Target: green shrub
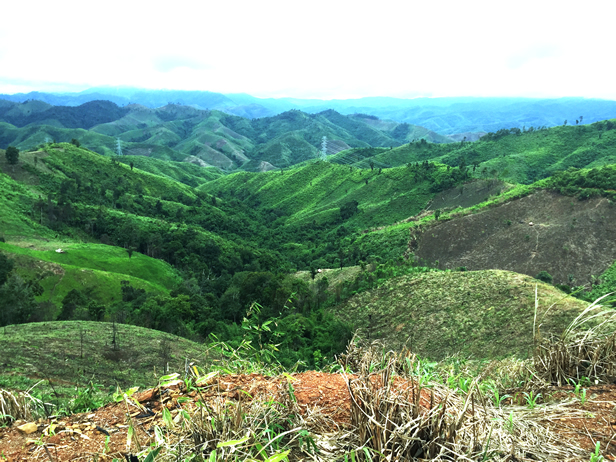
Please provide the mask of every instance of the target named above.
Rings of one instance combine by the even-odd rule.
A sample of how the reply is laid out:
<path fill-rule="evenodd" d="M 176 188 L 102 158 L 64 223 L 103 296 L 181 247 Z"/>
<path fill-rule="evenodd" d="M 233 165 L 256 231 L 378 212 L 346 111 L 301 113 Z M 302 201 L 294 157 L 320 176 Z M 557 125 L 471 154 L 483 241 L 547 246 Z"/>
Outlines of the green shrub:
<path fill-rule="evenodd" d="M 553 277 L 546 271 L 542 271 L 537 274 L 536 279 L 540 280 L 549 284 L 552 284 L 553 280 Z"/>

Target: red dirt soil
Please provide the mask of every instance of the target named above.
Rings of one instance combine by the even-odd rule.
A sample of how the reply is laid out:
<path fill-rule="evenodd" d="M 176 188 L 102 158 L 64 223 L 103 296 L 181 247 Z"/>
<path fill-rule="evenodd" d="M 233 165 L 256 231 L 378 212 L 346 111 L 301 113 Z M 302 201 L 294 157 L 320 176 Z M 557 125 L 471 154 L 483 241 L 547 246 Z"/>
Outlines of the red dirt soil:
<path fill-rule="evenodd" d="M 157 388 L 146 390 L 133 396 L 145 407 L 146 412 L 134 406 L 129 409 L 138 439 L 143 446 L 148 446 L 154 425 L 162 426 L 162 406 L 168 407 L 173 417 L 177 415 L 179 409 L 194 409 L 196 400 L 203 399 L 207 401 L 223 398 L 228 401 L 249 400 L 247 393 L 254 399 L 279 399 L 281 390 L 288 388 L 287 380 L 292 384 L 294 393 L 301 410 L 315 409 L 332 419 L 330 425 L 345 427 L 350 426 L 350 413 L 351 401 L 346 380 L 354 380 L 354 376 L 310 371 L 290 376 L 268 377 L 259 374 L 222 376 L 212 379 L 209 384 L 189 393 L 184 392 L 182 383 L 161 390 Z M 0 430 L 0 457 L 9 462 L 44 460 L 65 461 L 78 460 L 91 461 L 96 454 L 99 461 L 111 461 L 114 457 L 123 460 L 128 451 L 126 446 L 128 425 L 125 402 L 109 404 L 91 413 L 77 414 L 55 420 L 55 435 L 48 436 L 50 421 L 42 419 L 38 421 L 38 431 L 26 436 L 16 429 L 22 422 L 15 422 L 13 426 Z M 584 418 L 564 419 L 550 425 L 553 431 L 561 435 L 563 443 L 573 439 L 590 451 L 594 448 L 596 441 L 600 441 L 603 454 L 608 460 L 616 460 L 616 442 L 612 441 L 616 434 L 616 385 L 588 387 L 587 396 L 593 398 L 580 407 L 587 412 Z M 394 383 L 394 388 L 404 393 L 412 383 L 398 378 Z M 559 399 L 571 398 L 572 394 L 569 389 L 556 390 L 554 398 Z M 425 389 L 421 395 L 420 405 L 425 409 L 429 408 L 430 394 Z M 189 397 L 188 402 L 178 403 L 179 397 Z M 375 376 L 375 386 L 381 377 Z M 107 435 L 110 439 L 106 447 L 105 442 Z"/>

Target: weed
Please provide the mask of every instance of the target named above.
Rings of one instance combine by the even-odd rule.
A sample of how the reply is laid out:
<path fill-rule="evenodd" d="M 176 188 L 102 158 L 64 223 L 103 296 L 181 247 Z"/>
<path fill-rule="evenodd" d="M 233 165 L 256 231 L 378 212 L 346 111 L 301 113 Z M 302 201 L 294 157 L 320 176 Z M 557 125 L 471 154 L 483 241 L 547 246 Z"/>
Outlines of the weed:
<path fill-rule="evenodd" d="M 106 399 L 99 396 L 97 396 L 102 386 L 100 385 L 96 385 L 91 382 L 86 388 L 75 388 L 76 394 L 73 399 L 69 403 L 69 409 L 71 413 L 81 413 L 90 411 L 98 408 L 105 404 Z"/>
<path fill-rule="evenodd" d="M 513 412 L 510 412 L 508 419 L 505 426 L 506 430 L 513 435 L 514 431 Z"/>
<path fill-rule="evenodd" d="M 499 408 L 500 408 L 501 405 L 503 401 L 512 397 L 511 395 L 507 394 L 501 396 L 499 390 L 493 385 L 490 386 L 490 387 L 492 391 L 492 395 L 491 397 L 494 407 Z"/>
<path fill-rule="evenodd" d="M 605 460 L 603 456 L 600 453 L 600 443 L 598 440 L 595 447 L 595 452 L 592 454 L 589 462 L 601 462 Z"/>
<path fill-rule="evenodd" d="M 542 396 L 541 393 L 534 394 L 533 391 L 528 392 L 530 393 L 524 392 L 524 395 L 526 399 L 526 404 L 527 408 L 532 410 L 533 409 L 537 406 L 537 402 L 540 397 Z"/>
<path fill-rule="evenodd" d="M 571 381 L 573 386 L 574 384 L 574 388 L 573 393 L 577 398 L 582 406 L 586 403 L 587 399 L 586 395 L 587 391 L 585 388 L 581 388 L 582 381 L 581 381 L 576 384 L 572 378 Z"/>

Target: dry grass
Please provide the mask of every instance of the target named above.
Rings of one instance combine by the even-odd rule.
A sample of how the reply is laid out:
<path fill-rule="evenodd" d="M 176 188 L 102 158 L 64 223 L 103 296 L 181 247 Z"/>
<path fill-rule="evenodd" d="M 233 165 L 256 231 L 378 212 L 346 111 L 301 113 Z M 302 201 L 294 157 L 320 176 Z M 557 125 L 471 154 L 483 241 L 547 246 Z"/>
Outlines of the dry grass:
<path fill-rule="evenodd" d="M 455 391 L 437 382 L 424 382 L 422 377 L 413 375 L 415 358 L 407 352 L 400 354 L 390 352 L 386 354 L 387 361 L 382 369 L 366 374 L 366 370 L 375 367 L 374 352 L 378 348 L 373 345 L 366 350 L 365 364 L 359 366 L 364 373 L 348 382 L 352 400 L 352 422 L 354 430 L 346 434 L 345 446 L 360 460 L 389 460 L 394 461 L 427 460 L 580 460 L 588 457 L 588 452 L 572 443 L 559 441 L 549 428 L 550 422 L 565 416 L 570 417 L 582 413 L 567 404 L 542 405 L 532 409 L 522 406 L 496 406 L 479 388 L 480 376 L 474 380 L 467 393 Z M 356 356 L 358 351 L 350 351 L 350 356 Z"/>
<path fill-rule="evenodd" d="M 4 389 L 0 389 L 0 425 L 4 425 L 16 420 L 29 420 L 36 416 L 37 417 L 43 414 L 43 402 L 26 392 L 12 392 Z"/>
<path fill-rule="evenodd" d="M 535 333 L 536 344 L 533 365 L 537 375 L 548 383 L 560 385 L 567 384 L 573 381 L 578 382 L 584 378 L 598 382 L 613 381 L 616 376 L 616 311 L 603 308 L 599 303 L 602 299 L 612 294 L 607 294 L 594 302 L 583 311 L 567 328 L 560 337 L 542 338 L 540 332 L 540 324 Z"/>
<path fill-rule="evenodd" d="M 236 403 L 221 396 L 213 400 L 200 399 L 193 413 L 182 412 L 174 420 L 174 424 L 169 423 L 164 430 L 160 429 L 155 431 L 157 445 L 165 448 L 156 460 L 178 460 L 181 455 L 198 454 L 210 461 L 265 461 L 290 460 L 320 460 L 315 456 L 317 449 L 315 434 L 324 434 L 327 428 L 331 428 L 332 422 L 330 418 L 319 413 L 309 413 L 302 415 L 293 394 L 292 388 L 283 383 L 279 386 L 278 390 L 266 399 L 254 397 L 244 392 Z"/>
<path fill-rule="evenodd" d="M 369 460 L 363 448 L 367 449 L 373 460 L 411 460 L 423 459 L 436 460 L 555 460 L 579 460 L 589 457 L 587 451 L 571 443 L 560 441 L 550 429 L 550 425 L 562 418 L 582 417 L 584 413 L 577 408 L 574 401 L 538 405 L 533 408 L 517 405 L 496 405 L 481 384 L 488 380 L 504 393 L 508 390 L 512 393 L 546 388 L 547 384 L 534 369 L 532 361 L 507 360 L 490 362 L 475 379 L 466 393 L 449 388 L 436 381 L 425 381 L 419 373 L 418 359 L 407 351 L 401 353 L 387 352 L 384 356 L 382 346 L 377 343 L 360 346 L 353 342 L 346 353 L 340 357 L 342 364 L 361 372 L 357 379 L 348 381 L 352 397 L 354 431 L 347 447 L 355 446 L 358 460 Z M 399 384 L 402 378 L 412 385 L 401 390 Z M 439 371 L 446 377 L 446 367 Z"/>

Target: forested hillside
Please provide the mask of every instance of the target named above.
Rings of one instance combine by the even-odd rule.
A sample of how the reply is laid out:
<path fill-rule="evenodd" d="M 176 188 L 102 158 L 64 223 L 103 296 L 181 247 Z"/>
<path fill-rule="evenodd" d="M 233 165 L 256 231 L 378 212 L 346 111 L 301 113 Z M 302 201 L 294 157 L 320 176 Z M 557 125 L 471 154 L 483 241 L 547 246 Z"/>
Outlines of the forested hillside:
<path fill-rule="evenodd" d="M 552 128 L 527 126 L 522 128 L 502 129 L 496 132 L 488 133 L 476 142 L 462 141 L 445 145 L 429 143 L 419 140 L 392 149 L 376 148 L 361 148 L 344 151 L 332 156 L 331 161 L 366 168 L 371 165 L 378 166 L 397 166 L 411 163 L 429 161 L 439 162 L 451 166 L 459 166 L 471 168 L 475 177 L 496 178 L 518 183 L 528 184 L 572 167 L 577 168 L 591 168 L 616 163 L 616 120 L 607 120 L 585 125 L 566 125 Z"/>

